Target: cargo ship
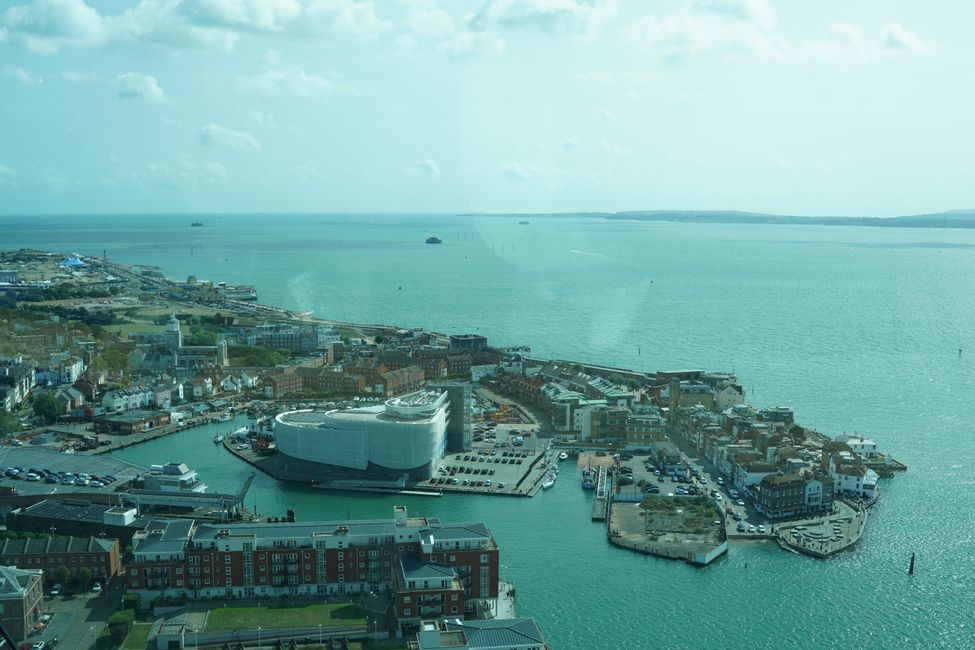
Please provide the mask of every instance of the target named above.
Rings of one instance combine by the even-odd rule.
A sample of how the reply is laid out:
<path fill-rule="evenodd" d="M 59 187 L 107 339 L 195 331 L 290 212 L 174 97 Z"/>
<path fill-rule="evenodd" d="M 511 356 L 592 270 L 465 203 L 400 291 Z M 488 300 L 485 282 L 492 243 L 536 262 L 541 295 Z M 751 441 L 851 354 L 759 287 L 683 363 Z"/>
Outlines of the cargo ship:
<path fill-rule="evenodd" d="M 440 238 L 433 236 L 426 238 L 425 242 L 428 244 L 440 244 L 443 242 Z"/>

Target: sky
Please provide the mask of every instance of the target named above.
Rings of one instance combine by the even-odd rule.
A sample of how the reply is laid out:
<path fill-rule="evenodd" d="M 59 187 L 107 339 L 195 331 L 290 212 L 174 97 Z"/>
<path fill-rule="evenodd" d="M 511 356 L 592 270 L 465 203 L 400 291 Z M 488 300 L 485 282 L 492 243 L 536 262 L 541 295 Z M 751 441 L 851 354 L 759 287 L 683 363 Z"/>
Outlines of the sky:
<path fill-rule="evenodd" d="M 0 214 L 214 212 L 535 212 L 673 209 L 730 209 L 789 214 L 889 216 L 975 208 L 975 38 L 975 3 L 899 0 L 819 0 L 815 2 L 752 0 L 112 0 L 0 0 Z"/>

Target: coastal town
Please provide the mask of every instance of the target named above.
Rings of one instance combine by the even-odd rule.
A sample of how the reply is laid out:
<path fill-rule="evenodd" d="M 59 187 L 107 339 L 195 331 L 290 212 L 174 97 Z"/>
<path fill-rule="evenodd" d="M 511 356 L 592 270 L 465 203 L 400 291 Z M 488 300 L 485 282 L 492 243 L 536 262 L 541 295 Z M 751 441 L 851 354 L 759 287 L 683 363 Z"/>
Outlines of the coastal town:
<path fill-rule="evenodd" d="M 335 321 L 261 304 L 255 288 L 195 277 L 175 282 L 153 267 L 120 265 L 103 257 L 23 250 L 0 252 L 0 502 L 7 533 L 0 553 L 5 627 L 36 650 L 71 641 L 79 648 L 287 647 L 330 648 L 549 648 L 538 622 L 514 611 L 515 586 L 502 579 L 500 551 L 487 522 L 447 522 L 391 504 L 390 519 L 304 521 L 295 511 L 260 515 L 244 506 L 250 479 L 232 493 L 212 493 L 189 459 L 141 467 L 118 459 L 110 452 L 196 427 L 227 423 L 212 442 L 225 448 L 228 462 L 243 463 L 277 480 L 329 492 L 468 498 L 537 498 L 567 480 L 592 493 L 590 520 L 605 524 L 607 544 L 701 566 L 718 560 L 738 541 L 768 541 L 787 551 L 821 559 L 852 548 L 861 539 L 882 481 L 907 467 L 884 452 L 875 440 L 862 434 L 829 435 L 800 425 L 789 406 L 752 406 L 735 374 L 692 369 L 649 372 L 533 357 L 527 345 L 495 347 L 482 335 Z M 96 601 L 97 627 L 79 618 L 79 606 Z"/>

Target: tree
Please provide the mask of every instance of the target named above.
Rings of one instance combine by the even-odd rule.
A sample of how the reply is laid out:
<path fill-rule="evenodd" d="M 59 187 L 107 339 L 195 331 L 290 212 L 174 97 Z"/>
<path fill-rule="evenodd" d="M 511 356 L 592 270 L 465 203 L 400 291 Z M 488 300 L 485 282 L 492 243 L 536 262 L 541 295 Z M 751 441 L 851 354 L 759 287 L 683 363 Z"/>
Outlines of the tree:
<path fill-rule="evenodd" d="M 49 393 L 44 393 L 34 398 L 33 406 L 34 414 L 48 422 L 56 420 L 59 414 L 59 407 L 53 396 Z"/>
<path fill-rule="evenodd" d="M 93 575 L 91 569 L 87 567 L 83 567 L 79 573 L 79 579 L 83 588 L 87 590 L 89 584 Z"/>
<path fill-rule="evenodd" d="M 59 582 L 63 585 L 68 583 L 70 579 L 71 575 L 70 570 L 64 565 L 62 565 L 57 568 L 56 574 Z"/>
<path fill-rule="evenodd" d="M 20 422 L 16 415 L 6 412 L 0 411 L 0 436 L 18 432 L 22 429 Z"/>

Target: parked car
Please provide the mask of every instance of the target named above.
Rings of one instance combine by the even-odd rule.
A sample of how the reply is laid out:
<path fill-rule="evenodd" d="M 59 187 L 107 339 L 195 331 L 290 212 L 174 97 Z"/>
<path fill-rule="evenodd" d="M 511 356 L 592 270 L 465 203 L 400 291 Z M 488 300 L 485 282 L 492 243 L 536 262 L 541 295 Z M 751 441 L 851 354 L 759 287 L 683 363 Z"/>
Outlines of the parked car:
<path fill-rule="evenodd" d="M 95 582 L 91 589 L 92 593 L 99 593 L 102 591 L 102 587 L 100 583 L 101 582 Z"/>

